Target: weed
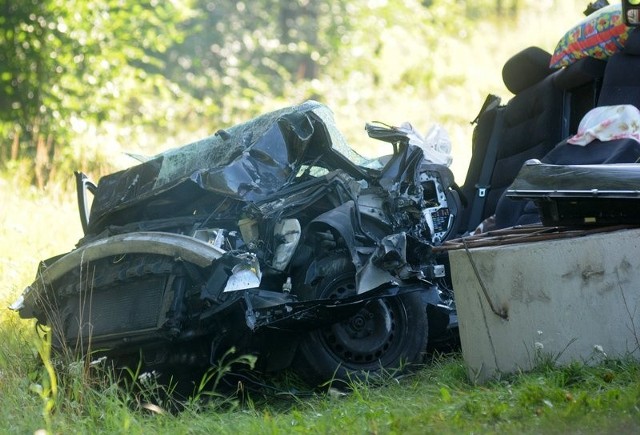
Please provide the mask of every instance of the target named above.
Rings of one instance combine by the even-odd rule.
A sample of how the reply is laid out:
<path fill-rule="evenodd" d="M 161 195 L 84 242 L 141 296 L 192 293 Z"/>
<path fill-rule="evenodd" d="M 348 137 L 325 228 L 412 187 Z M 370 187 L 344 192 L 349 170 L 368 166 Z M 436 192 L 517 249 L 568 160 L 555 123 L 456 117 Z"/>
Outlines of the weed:
<path fill-rule="evenodd" d="M 41 398 L 43 402 L 43 407 L 42 414 L 46 424 L 47 430 L 51 431 L 51 415 L 56 404 L 58 393 L 58 383 L 57 374 L 54 368 L 51 356 L 51 334 L 44 334 L 41 340 L 36 340 L 36 348 L 42 362 L 44 369 L 44 373 L 41 384 L 32 384 L 30 389 L 38 394 Z"/>

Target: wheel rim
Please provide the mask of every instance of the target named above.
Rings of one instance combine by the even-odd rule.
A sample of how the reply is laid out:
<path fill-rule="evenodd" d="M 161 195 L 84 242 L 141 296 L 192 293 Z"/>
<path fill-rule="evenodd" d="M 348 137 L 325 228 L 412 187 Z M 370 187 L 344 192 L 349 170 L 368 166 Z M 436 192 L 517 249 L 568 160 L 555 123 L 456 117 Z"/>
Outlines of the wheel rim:
<path fill-rule="evenodd" d="M 323 344 L 340 362 L 355 368 L 371 366 L 391 360 L 395 357 L 402 340 L 401 328 L 403 323 L 402 319 L 405 314 L 402 304 L 395 298 L 373 299 L 351 317 L 322 329 L 319 333 Z M 324 293 L 331 299 L 336 299 L 355 294 L 355 284 L 352 274 L 336 280 Z"/>

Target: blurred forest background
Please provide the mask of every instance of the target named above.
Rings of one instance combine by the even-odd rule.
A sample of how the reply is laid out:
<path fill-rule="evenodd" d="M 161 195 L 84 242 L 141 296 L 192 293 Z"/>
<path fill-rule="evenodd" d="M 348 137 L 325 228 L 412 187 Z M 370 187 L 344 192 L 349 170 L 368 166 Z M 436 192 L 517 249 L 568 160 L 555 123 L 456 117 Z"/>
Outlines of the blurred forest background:
<path fill-rule="evenodd" d="M 261 0 L 245 1 L 173 0 L 0 0 L 0 174 L 22 185 L 70 184 L 73 169 L 89 172 L 95 180 L 104 173 L 136 163 L 124 156 L 123 151 L 149 155 L 205 137 L 218 130 L 266 111 L 314 99 L 329 105 L 350 142 L 365 156 L 380 152 L 363 131 L 364 122 L 376 120 L 396 125 L 408 120 L 423 133 L 434 123 L 443 124 L 453 140 L 454 174 L 461 184 L 470 152 L 471 122 L 489 92 L 509 97 L 501 82 L 501 67 L 512 54 L 529 45 L 538 45 L 550 51 L 569 26 L 580 20 L 587 1 L 547 0 Z"/>

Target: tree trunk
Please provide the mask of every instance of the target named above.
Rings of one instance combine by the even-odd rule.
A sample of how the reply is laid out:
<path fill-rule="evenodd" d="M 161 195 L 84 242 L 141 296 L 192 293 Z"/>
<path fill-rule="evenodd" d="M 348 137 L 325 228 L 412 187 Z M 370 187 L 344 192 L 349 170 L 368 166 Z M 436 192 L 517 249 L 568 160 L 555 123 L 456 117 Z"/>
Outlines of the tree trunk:
<path fill-rule="evenodd" d="M 312 1 L 304 5 L 297 2 L 282 2 L 280 6 L 279 17 L 281 40 L 283 44 L 305 42 L 311 47 L 317 47 L 318 41 L 317 28 L 316 24 L 319 14 L 317 4 Z M 318 65 L 316 61 L 311 58 L 310 53 L 303 53 L 298 52 L 289 54 L 290 69 L 296 72 L 292 75 L 296 81 L 312 79 L 318 77 Z M 290 29 L 296 29 L 296 36 L 294 39 L 290 33 Z"/>
<path fill-rule="evenodd" d="M 43 189 L 46 185 L 49 177 L 50 167 L 51 167 L 49 154 L 53 141 L 52 135 L 50 134 L 45 142 L 44 135 L 38 135 L 36 146 L 35 169 L 35 177 L 38 188 Z"/>
<path fill-rule="evenodd" d="M 59 158 L 58 154 L 59 152 L 59 148 L 53 140 L 52 134 L 48 136 L 51 141 L 49 147 L 50 165 L 50 169 L 48 179 L 55 179 L 57 174 L 57 170 Z"/>
<path fill-rule="evenodd" d="M 19 156 L 19 146 L 20 132 L 19 130 L 15 130 L 13 140 L 11 147 L 9 159 L 13 161 L 17 160 Z"/>
<path fill-rule="evenodd" d="M 510 11 L 512 16 L 517 16 L 520 10 L 520 0 L 512 0 L 511 7 L 511 11 Z"/>

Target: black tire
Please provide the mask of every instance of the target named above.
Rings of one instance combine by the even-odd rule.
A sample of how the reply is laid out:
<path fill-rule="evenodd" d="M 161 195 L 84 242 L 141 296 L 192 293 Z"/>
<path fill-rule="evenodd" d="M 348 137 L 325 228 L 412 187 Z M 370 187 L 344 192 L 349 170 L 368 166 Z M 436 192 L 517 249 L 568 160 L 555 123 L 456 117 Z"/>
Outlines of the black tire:
<path fill-rule="evenodd" d="M 355 314 L 348 319 L 307 333 L 300 343 L 295 365 L 300 376 L 310 383 L 316 385 L 324 384 L 330 381 L 332 385 L 345 386 L 351 381 L 378 378 L 382 376 L 398 374 L 422 361 L 427 346 L 428 334 L 428 325 L 426 308 L 418 293 L 408 293 L 397 296 L 371 300 Z M 329 259 L 334 274 L 324 276 L 315 287 L 316 298 L 341 298 L 355 294 L 355 271 L 351 261 L 343 257 Z"/>

